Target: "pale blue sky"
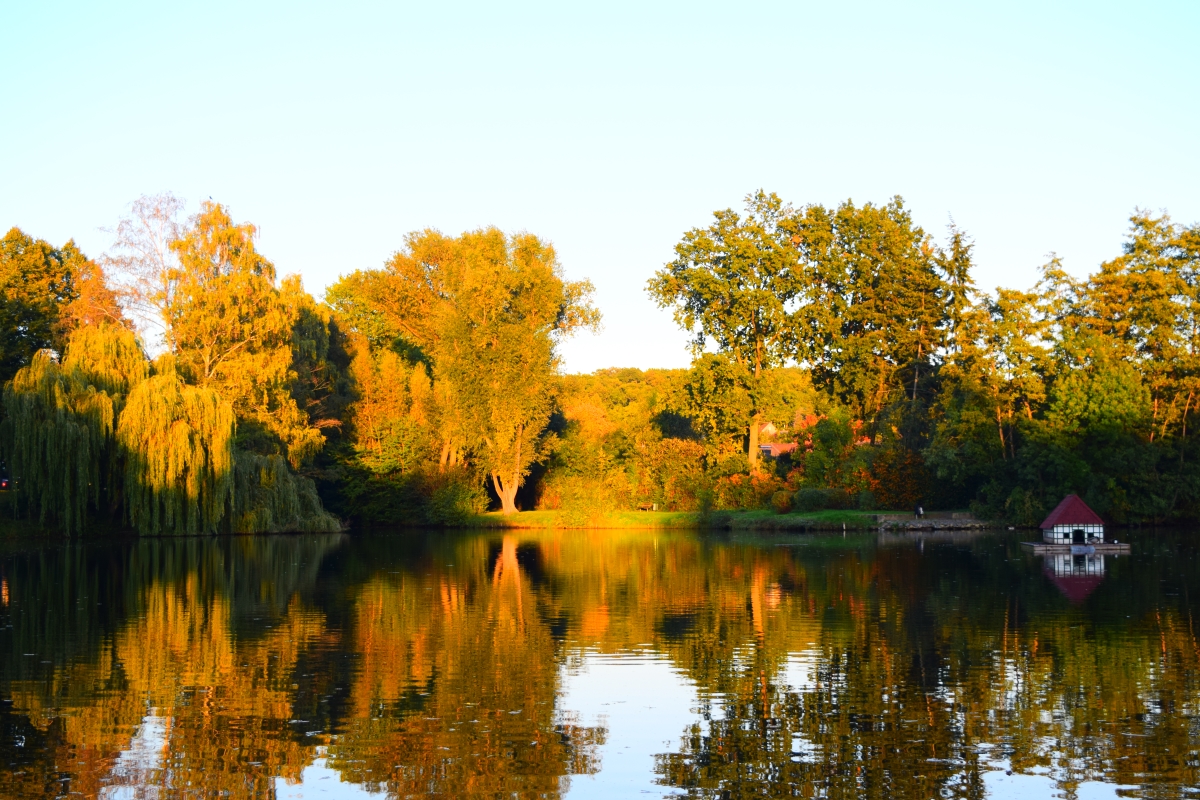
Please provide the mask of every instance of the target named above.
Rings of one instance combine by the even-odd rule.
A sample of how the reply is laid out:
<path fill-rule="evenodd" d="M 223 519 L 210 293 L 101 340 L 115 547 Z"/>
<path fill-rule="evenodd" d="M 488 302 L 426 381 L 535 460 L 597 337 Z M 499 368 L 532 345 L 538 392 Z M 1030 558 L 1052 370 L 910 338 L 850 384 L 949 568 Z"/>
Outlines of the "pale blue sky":
<path fill-rule="evenodd" d="M 431 226 L 450 233 L 489 224 L 532 231 L 554 242 L 569 276 L 593 279 L 606 330 L 565 347 L 567 370 L 686 365 L 684 337 L 644 293 L 645 280 L 669 258 L 682 233 L 761 186 L 797 204 L 878 201 L 901 193 L 924 228 L 941 236 L 950 215 L 976 239 L 979 284 L 1027 287 L 1052 249 L 1079 275 L 1117 252 L 1133 207 L 1167 208 L 1179 222 L 1200 222 L 1200 2 L 1058 3 L 358 3 L 66 3 L 0 2 L 0 228 L 15 225 L 56 243 L 73 236 L 93 256 L 109 245 L 104 232 L 139 194 L 170 190 L 195 203 L 210 196 L 261 227 L 260 250 L 317 294 L 339 274 L 381 264 L 410 230 Z"/>

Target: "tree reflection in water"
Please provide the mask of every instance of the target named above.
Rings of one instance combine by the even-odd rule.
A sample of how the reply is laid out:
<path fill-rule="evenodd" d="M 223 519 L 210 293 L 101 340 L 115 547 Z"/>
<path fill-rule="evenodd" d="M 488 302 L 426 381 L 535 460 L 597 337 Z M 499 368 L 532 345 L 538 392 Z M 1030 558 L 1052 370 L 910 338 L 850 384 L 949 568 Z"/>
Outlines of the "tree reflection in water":
<path fill-rule="evenodd" d="M 1060 591 L 1062 569 L 1021 552 L 1011 535 L 990 535 L 917 545 L 874 537 L 737 540 L 651 533 L 410 534 L 273 537 L 11 545 L 0 557 L 0 796 L 100 795 L 120 785 L 146 797 L 261 797 L 298 780 L 316 758 L 343 780 L 392 795 L 554 797 L 570 791 L 570 777 L 602 770 L 607 732 L 562 710 L 563 674 L 580 656 L 651 652 L 672 664 L 698 693 L 695 719 L 666 751 L 644 753 L 664 791 L 703 797 L 984 797 L 987 773 L 1000 767 L 1045 774 L 1069 794 L 1088 779 L 1142 787 L 1146 796 L 1177 797 L 1198 783 L 1200 673 L 1191 599 L 1197 588 L 1197 561 L 1187 536 L 1154 538 L 1126 558 L 1110 559 L 1079 598 Z"/>

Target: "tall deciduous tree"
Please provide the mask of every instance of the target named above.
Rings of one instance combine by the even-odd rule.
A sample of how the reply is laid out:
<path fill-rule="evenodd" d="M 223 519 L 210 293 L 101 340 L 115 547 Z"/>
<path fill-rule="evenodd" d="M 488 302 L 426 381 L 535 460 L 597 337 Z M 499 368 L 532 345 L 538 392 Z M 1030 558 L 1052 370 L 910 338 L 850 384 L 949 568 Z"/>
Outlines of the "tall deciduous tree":
<path fill-rule="evenodd" d="M 916 403 L 922 379 L 932 375 L 956 312 L 961 311 L 968 284 L 969 251 L 952 236 L 952 253 L 941 254 L 897 198 L 881 207 L 869 203 L 859 207 L 848 201 L 832 211 L 818 205 L 808 206 L 798 222 L 796 239 L 803 258 L 805 302 L 798 310 L 796 330 L 802 357 L 812 365 L 814 382 L 850 408 L 857 417 L 871 422 L 889 405 L 906 398 Z"/>
<path fill-rule="evenodd" d="M 715 212 L 713 225 L 688 231 L 675 249 L 677 257 L 651 279 L 647 288 L 662 308 L 673 307 L 676 322 L 691 334 L 693 354 L 699 356 L 710 342 L 744 369 L 749 378 L 748 458 L 752 472 L 757 467 L 759 430 L 761 426 L 760 383 L 766 371 L 785 362 L 795 354 L 795 339 L 791 327 L 791 313 L 803 290 L 795 243 L 796 215 L 778 196 L 761 191 L 747 196 L 745 217 L 730 209 Z"/>
<path fill-rule="evenodd" d="M 359 272 L 342 279 L 326 296 L 348 326 L 365 337 L 375 349 L 392 348 L 411 362 L 431 361 L 433 378 L 429 416 L 438 430 L 441 469 L 453 468 L 466 457 L 492 482 L 506 514 L 516 511 L 515 496 L 532 464 L 544 456 L 543 440 L 554 401 L 557 341 L 578 328 L 598 324 L 599 314 L 590 304 L 591 283 L 566 281 L 553 248 L 529 233 L 507 236 L 493 227 L 452 237 L 430 230 L 411 234 L 382 271 Z M 371 454 L 383 446 L 374 432 L 359 443 Z M 358 432 L 379 431 L 374 425 Z"/>
<path fill-rule="evenodd" d="M 297 378 L 293 342 L 300 311 L 310 310 L 294 296 L 300 292 L 298 281 L 287 285 L 289 298 L 275 286 L 275 266 L 258 252 L 254 244 L 255 228 L 250 223 L 235 224 L 223 206 L 206 201 L 183 236 L 170 244 L 179 264 L 169 268 L 162 282 L 172 288 L 164 303 L 169 340 L 176 353 L 179 372 L 192 384 L 216 390 L 233 405 L 240 421 L 238 436 L 242 447 L 267 455 L 282 454 L 297 468 L 309 462 L 325 444 L 319 428 L 299 406 L 293 394 Z"/>
<path fill-rule="evenodd" d="M 185 200 L 167 192 L 155 195 L 144 195 L 130 204 L 130 215 L 121 219 L 115 228 L 110 231 L 115 237 L 113 244 L 100 262 L 112 278 L 121 303 L 154 353 L 162 349 L 175 351 L 167 323 L 167 310 L 174 298 L 178 259 L 171 245 L 182 237 L 186 226 L 181 218 L 185 208 Z"/>
<path fill-rule="evenodd" d="M 532 464 L 545 456 L 541 444 L 553 405 L 557 359 L 555 350 L 559 338 L 581 326 L 598 324 L 599 314 L 589 305 L 590 283 L 565 281 L 553 248 L 529 233 L 508 237 L 495 228 L 466 233 L 454 241 L 442 290 L 450 301 L 443 306 L 436 336 L 432 341 L 435 375 L 451 387 L 458 400 L 459 420 L 480 469 L 491 478 L 505 514 L 516 512 L 515 497 Z"/>

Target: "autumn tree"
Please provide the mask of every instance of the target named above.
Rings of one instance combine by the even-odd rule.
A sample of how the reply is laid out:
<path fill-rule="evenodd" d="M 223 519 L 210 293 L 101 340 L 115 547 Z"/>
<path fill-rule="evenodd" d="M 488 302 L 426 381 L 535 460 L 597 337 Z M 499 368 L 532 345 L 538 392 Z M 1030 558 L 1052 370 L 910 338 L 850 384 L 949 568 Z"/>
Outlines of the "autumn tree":
<path fill-rule="evenodd" d="M 169 268 L 163 280 L 173 288 L 164 305 L 167 333 L 177 358 L 177 370 L 190 384 L 213 389 L 232 404 L 239 420 L 238 441 L 244 449 L 285 456 L 295 469 L 310 462 L 325 443 L 319 428 L 299 406 L 292 392 L 297 378 L 293 340 L 300 311 L 315 312 L 294 296 L 300 291 L 298 282 L 285 284 L 286 294 L 277 288 L 274 265 L 257 251 L 254 241 L 256 230 L 250 223 L 235 224 L 224 207 L 207 201 L 182 236 L 169 244 L 179 263 Z"/>
<path fill-rule="evenodd" d="M 515 495 L 533 463 L 545 456 L 541 444 L 553 405 L 557 364 L 556 345 L 560 338 L 581 326 L 597 324 L 599 314 L 587 303 L 591 284 L 565 282 L 554 249 L 531 234 L 518 234 L 510 237 L 493 228 L 464 234 L 456 242 L 451 275 L 452 303 L 444 309 L 439 332 L 432 347 L 436 375 L 450 385 L 460 400 L 467 442 L 481 470 L 490 477 L 505 514 L 516 512 Z"/>
<path fill-rule="evenodd" d="M 767 370 L 784 363 L 795 354 L 795 339 L 791 327 L 791 312 L 803 293 L 795 243 L 795 212 L 778 197 L 761 191 L 747 196 L 745 217 L 730 209 L 715 212 L 712 226 L 689 230 L 675 249 L 677 257 L 649 280 L 648 291 L 662 308 L 673 308 L 676 322 L 691 334 L 692 353 L 698 357 L 711 342 L 743 370 L 747 378 L 748 455 L 751 472 L 757 469 L 761 421 L 760 384 Z"/>
<path fill-rule="evenodd" d="M 432 418 L 438 432 L 439 467 L 452 470 L 465 457 L 491 481 L 506 514 L 516 511 L 515 495 L 533 464 L 544 456 L 543 440 L 554 401 L 558 341 L 576 329 L 597 324 L 600 315 L 589 303 L 591 284 L 564 280 L 554 249 L 531 234 L 506 235 L 493 227 L 452 237 L 430 230 L 411 234 L 383 270 L 354 273 L 331 288 L 326 297 L 347 325 L 377 347 L 389 347 L 413 364 L 428 360 L 432 366 Z"/>
<path fill-rule="evenodd" d="M 79 299 L 78 273 L 88 261 L 71 240 L 58 249 L 43 240 L 33 238 L 17 228 L 12 228 L 0 241 L 0 384 L 12 377 L 20 367 L 30 364 L 35 353 L 46 348 L 61 351 L 70 326 L 63 324 L 62 317 L 67 308 Z"/>
<path fill-rule="evenodd" d="M 430 458 L 437 445 L 436 434 L 430 423 L 433 408 L 432 385 L 424 364 L 410 364 L 390 348 L 372 352 L 365 341 L 356 346 L 350 372 L 357 390 L 357 398 L 351 410 L 355 449 L 359 462 L 376 474 L 406 474 L 418 469 L 421 464 Z"/>
<path fill-rule="evenodd" d="M 178 534 L 215 533 L 229 508 L 233 483 L 235 421 L 232 407 L 213 389 L 186 385 L 169 366 L 133 389 L 115 432 L 124 456 L 124 481 L 128 519 L 140 532 Z"/>

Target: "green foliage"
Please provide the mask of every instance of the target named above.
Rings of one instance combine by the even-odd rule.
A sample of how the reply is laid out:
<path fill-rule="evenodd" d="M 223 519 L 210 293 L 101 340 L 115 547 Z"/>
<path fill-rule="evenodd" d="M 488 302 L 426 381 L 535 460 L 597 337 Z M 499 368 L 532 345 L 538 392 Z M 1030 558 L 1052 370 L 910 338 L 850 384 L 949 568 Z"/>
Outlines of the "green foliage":
<path fill-rule="evenodd" d="M 148 378 L 133 389 L 122 412 L 116 434 L 124 460 L 124 491 L 128 520 L 142 534 L 191 534 L 216 532 L 232 498 L 235 420 L 232 406 L 213 389 L 185 385 L 174 371 Z"/>
<path fill-rule="evenodd" d="M 440 473 L 430 479 L 429 503 L 425 518 L 434 524 L 451 525 L 460 525 L 485 512 L 489 503 L 487 494 L 467 470 L 458 469 Z"/>
<path fill-rule="evenodd" d="M 747 431 L 749 465 L 752 471 L 757 463 L 761 403 L 759 381 L 771 370 L 795 354 L 796 339 L 792 333 L 790 306 L 805 292 L 794 241 L 797 228 L 795 212 L 775 195 L 761 191 L 747 196 L 745 218 L 730 209 L 715 212 L 713 225 L 688 231 L 675 249 L 677 257 L 649 281 L 648 290 L 661 307 L 673 307 L 676 322 L 691 334 L 693 355 L 699 357 L 711 340 L 720 353 L 744 373 L 739 379 L 747 398 L 740 422 Z"/>
<path fill-rule="evenodd" d="M 42 350 L 4 386 L 3 399 L 7 416 L 0 425 L 0 452 L 6 460 L 20 492 L 31 510 L 36 508 L 40 521 L 55 520 L 69 533 L 79 533 L 85 525 L 88 506 L 98 507 L 106 477 L 108 446 L 113 435 L 114 405 L 111 396 L 87 383 L 81 371 L 63 369 L 48 351 Z"/>
<path fill-rule="evenodd" d="M 795 332 L 800 355 L 812 365 L 814 383 L 874 429 L 875 417 L 894 402 L 916 401 L 922 376 L 931 377 L 938 363 L 938 348 L 945 343 L 968 290 L 969 249 L 961 238 L 952 236 L 950 253 L 939 252 L 897 197 L 885 206 L 857 206 L 848 201 L 832 211 L 816 204 L 806 208 L 798 221 L 795 234 L 803 265 L 804 298 L 796 313 Z"/>
<path fill-rule="evenodd" d="M 232 476 L 232 507 L 229 528 L 234 533 L 325 532 L 336 532 L 342 529 L 338 520 L 324 510 L 312 479 L 293 474 L 285 459 L 277 455 L 267 456 L 241 451 L 236 451 Z"/>
<path fill-rule="evenodd" d="M 12 228 L 0 241 L 0 385 L 7 381 L 23 366 L 30 365 L 38 350 L 49 349 L 62 352 L 66 330 L 61 318 L 68 306 L 79 297 L 77 274 L 87 261 L 72 241 L 57 249 L 43 240 L 35 240 L 17 228 Z"/>
<path fill-rule="evenodd" d="M 852 501 L 850 496 L 845 490 L 834 488 L 805 487 L 796 491 L 792 498 L 792 508 L 799 512 L 812 512 L 828 510 L 843 510 L 851 508 L 855 505 Z"/>
<path fill-rule="evenodd" d="M 133 332 L 125 328 L 108 324 L 80 327 L 71 334 L 63 360 L 63 368 L 68 371 L 78 371 L 87 382 L 114 397 L 127 395 L 133 388 L 146 379 L 149 373 L 149 364 L 138 340 Z"/>
<path fill-rule="evenodd" d="M 875 492 L 868 489 L 859 492 L 855 500 L 855 506 L 862 511 L 872 511 L 884 507 L 879 503 L 878 498 Z"/>
<path fill-rule="evenodd" d="M 806 486 L 834 488 L 854 493 L 870 487 L 870 466 L 874 450 L 863 441 L 861 422 L 852 418 L 847 411 L 838 409 L 819 419 L 813 427 L 807 431 L 807 447 L 803 453 L 793 460 L 799 464 L 803 481 Z"/>
<path fill-rule="evenodd" d="M 754 412 L 749 389 L 752 377 L 744 366 L 725 356 L 713 354 L 702 354 L 696 360 L 669 400 L 671 409 L 690 420 L 692 428 L 701 435 L 710 464 L 716 464 L 731 455 L 746 453 L 747 421 Z"/>
<path fill-rule="evenodd" d="M 1095 335 L 1069 338 L 1063 343 L 1060 374 L 1053 384 L 1046 416 L 1049 423 L 1077 435 L 1090 433 L 1123 431 L 1140 432 L 1145 428 L 1151 406 L 1150 392 L 1143 384 L 1142 376 L 1134 364 L 1121 359 L 1115 352 L 1110 342 Z"/>
<path fill-rule="evenodd" d="M 1040 285 L 1032 292 L 998 291 L 996 297 L 982 301 L 971 345 L 947 362 L 935 411 L 935 431 L 925 460 L 959 499 L 972 500 L 978 512 L 1032 525 L 1067 492 L 1079 492 L 1101 515 L 1114 522 L 1137 519 L 1156 520 L 1194 516 L 1200 498 L 1195 449 L 1187 430 L 1196 405 L 1196 279 L 1200 256 L 1195 229 L 1173 225 L 1168 218 L 1136 212 L 1124 253 L 1083 282 L 1072 279 L 1055 258 L 1045 265 Z"/>

